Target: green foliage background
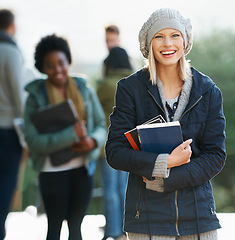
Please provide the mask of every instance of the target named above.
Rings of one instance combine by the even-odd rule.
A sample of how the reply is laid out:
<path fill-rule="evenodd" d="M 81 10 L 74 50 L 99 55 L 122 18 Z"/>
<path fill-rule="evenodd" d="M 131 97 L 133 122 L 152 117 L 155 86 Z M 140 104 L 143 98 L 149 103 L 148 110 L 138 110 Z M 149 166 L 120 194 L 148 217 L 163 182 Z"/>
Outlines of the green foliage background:
<path fill-rule="evenodd" d="M 218 212 L 235 212 L 235 33 L 230 29 L 225 30 L 217 29 L 219 30 L 214 30 L 210 33 L 194 40 L 194 45 L 190 54 L 186 57 L 191 60 L 191 64 L 201 72 L 211 77 L 212 79 L 220 89 L 222 91 L 224 112 L 226 119 L 226 140 L 227 160 L 224 168 L 220 174 L 215 177 L 212 181 L 217 209 Z"/>

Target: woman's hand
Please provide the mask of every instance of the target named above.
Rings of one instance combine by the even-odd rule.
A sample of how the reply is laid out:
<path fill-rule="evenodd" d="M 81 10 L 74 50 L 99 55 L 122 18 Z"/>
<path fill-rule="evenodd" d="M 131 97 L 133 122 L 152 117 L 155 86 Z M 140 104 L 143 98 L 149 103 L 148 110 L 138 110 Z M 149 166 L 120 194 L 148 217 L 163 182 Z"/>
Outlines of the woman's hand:
<path fill-rule="evenodd" d="M 176 167 L 181 165 L 186 164 L 190 162 L 190 158 L 192 153 L 190 145 L 192 143 L 192 139 L 189 139 L 185 141 L 180 145 L 174 149 L 168 157 L 168 159 L 167 168 L 171 168 Z"/>
<path fill-rule="evenodd" d="M 83 138 L 87 136 L 87 132 L 85 122 L 84 120 L 80 121 L 79 121 L 74 124 L 74 129 L 76 133 L 79 138 Z"/>
<path fill-rule="evenodd" d="M 92 151 L 97 146 L 96 141 L 92 138 L 87 136 L 83 138 L 82 138 L 80 142 L 79 143 L 75 143 L 72 147 L 72 150 L 75 151 L 82 153 L 86 153 Z"/>

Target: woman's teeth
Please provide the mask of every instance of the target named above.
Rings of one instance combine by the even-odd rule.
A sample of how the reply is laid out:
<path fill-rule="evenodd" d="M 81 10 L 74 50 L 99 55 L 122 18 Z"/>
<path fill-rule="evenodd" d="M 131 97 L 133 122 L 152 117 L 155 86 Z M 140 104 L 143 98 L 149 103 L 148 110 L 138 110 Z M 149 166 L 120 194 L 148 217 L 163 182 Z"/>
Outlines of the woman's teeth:
<path fill-rule="evenodd" d="M 58 74 L 57 73 L 56 78 L 62 78 L 63 76 L 63 74 Z"/>
<path fill-rule="evenodd" d="M 173 54 L 176 52 L 174 51 L 165 51 L 163 52 L 164 51 L 160 52 L 164 55 L 168 55 Z"/>

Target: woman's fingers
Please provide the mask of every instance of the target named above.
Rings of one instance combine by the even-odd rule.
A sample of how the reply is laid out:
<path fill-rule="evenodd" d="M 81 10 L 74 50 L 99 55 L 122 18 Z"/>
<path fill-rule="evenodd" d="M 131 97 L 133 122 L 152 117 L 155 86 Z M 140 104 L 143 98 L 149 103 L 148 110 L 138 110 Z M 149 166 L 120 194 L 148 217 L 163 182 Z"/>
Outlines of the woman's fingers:
<path fill-rule="evenodd" d="M 192 139 L 189 139 L 185 141 L 173 150 L 171 154 L 170 154 L 168 158 L 168 162 L 167 167 L 170 168 L 182 165 L 190 162 L 190 159 L 192 152 L 190 144 L 192 143 Z"/>
<path fill-rule="evenodd" d="M 194 140 L 191 139 L 189 139 L 185 141 L 180 145 L 182 148 L 187 148 L 192 142 Z"/>

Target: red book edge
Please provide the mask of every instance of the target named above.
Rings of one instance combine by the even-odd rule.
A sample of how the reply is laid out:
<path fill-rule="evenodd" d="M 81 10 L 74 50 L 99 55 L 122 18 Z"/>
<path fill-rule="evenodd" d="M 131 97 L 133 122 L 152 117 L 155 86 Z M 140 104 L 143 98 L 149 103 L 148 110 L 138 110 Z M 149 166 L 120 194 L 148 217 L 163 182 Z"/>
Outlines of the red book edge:
<path fill-rule="evenodd" d="M 124 133 L 124 134 L 128 140 L 134 150 L 136 150 L 140 151 L 140 150 L 136 143 L 133 139 L 130 133 L 128 132 Z"/>

